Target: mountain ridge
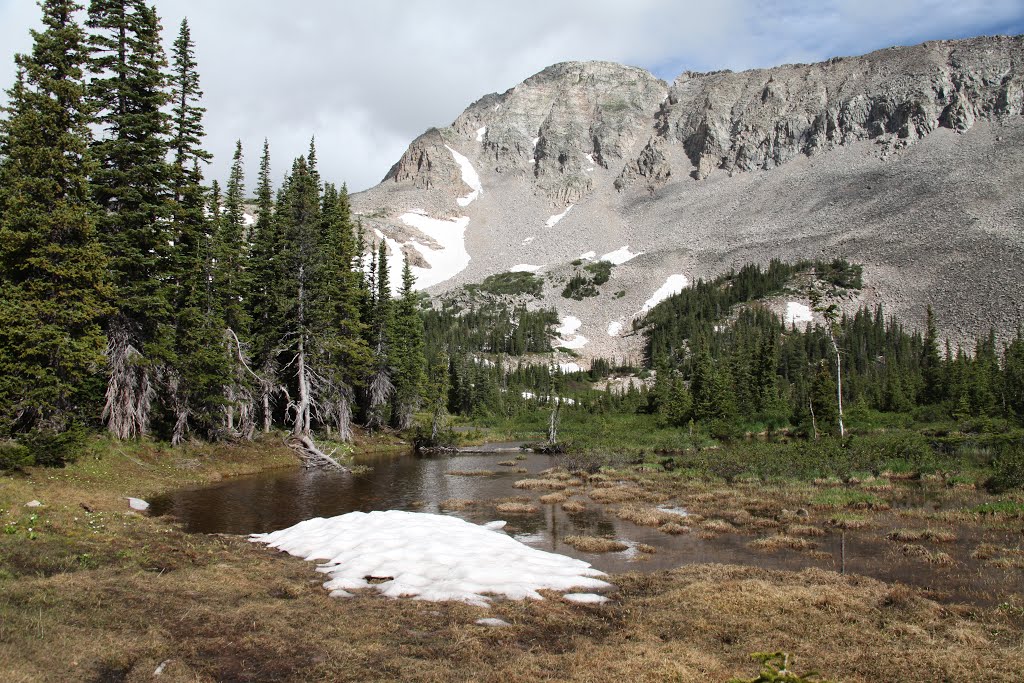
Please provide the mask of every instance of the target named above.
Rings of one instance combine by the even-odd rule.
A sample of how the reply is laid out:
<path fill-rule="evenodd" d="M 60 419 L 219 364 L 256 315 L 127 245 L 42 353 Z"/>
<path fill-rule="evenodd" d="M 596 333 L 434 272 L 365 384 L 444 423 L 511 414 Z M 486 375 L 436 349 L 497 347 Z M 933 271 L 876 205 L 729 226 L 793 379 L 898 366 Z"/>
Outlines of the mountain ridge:
<path fill-rule="evenodd" d="M 1014 188 L 1024 187 L 1024 36 L 930 42 L 819 62 L 743 71 L 683 72 L 670 85 L 644 70 L 608 62 L 565 62 L 550 66 L 503 93 L 490 93 L 476 100 L 446 128 L 432 128 L 413 141 L 379 186 L 353 196 L 353 204 L 373 237 L 408 255 L 422 281 L 436 293 L 509 269 L 535 269 L 545 277 L 545 301 L 564 317 L 580 318 L 583 356 L 635 353 L 635 340 L 609 333 L 614 324 L 625 330 L 648 298 L 672 277 L 711 277 L 746 261 L 765 262 L 771 258 L 842 257 L 865 264 L 866 289 L 849 307 L 876 302 L 913 323 L 922 322 L 925 303 L 934 303 L 945 335 L 960 343 L 986 330 L 987 322 L 1006 333 L 1019 323 L 1024 292 L 1017 272 L 1024 263 L 1024 205 Z M 580 302 L 563 299 L 559 292 L 581 256 L 614 252 L 624 247 L 642 255 L 618 265 L 599 297 Z M 444 242 L 466 253 L 452 259 Z"/>

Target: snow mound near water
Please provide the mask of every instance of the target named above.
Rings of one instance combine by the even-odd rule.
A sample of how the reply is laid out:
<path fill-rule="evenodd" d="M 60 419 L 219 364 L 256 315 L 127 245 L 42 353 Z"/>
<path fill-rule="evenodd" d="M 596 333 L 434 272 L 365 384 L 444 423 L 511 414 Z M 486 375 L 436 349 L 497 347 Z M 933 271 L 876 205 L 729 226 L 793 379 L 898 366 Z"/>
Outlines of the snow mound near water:
<path fill-rule="evenodd" d="M 366 513 L 354 512 L 330 518 L 314 518 L 272 533 L 250 535 L 251 540 L 305 559 L 324 561 L 317 569 L 332 578 L 323 585 L 335 597 L 351 597 L 350 591 L 373 587 L 388 598 L 409 597 L 431 601 L 460 601 L 479 606 L 487 606 L 490 594 L 515 599 L 543 599 L 537 591 L 547 589 L 564 592 L 578 588 L 593 589 L 607 588 L 611 585 L 597 578 L 605 575 L 583 561 L 529 547 L 502 533 L 450 516 L 390 510 Z"/>

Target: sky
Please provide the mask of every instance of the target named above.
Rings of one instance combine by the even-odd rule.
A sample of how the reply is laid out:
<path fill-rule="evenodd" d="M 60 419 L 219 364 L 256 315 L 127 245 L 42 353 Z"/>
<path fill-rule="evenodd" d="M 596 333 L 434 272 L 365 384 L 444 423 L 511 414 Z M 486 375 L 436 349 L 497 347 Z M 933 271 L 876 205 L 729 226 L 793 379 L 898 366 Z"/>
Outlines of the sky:
<path fill-rule="evenodd" d="M 609 60 L 645 68 L 669 82 L 682 71 L 739 70 L 860 54 L 888 46 L 981 35 L 1024 33 L 1024 3 L 1019 0 L 678 0 L 518 0 L 511 2 L 448 0 L 291 0 L 155 0 L 168 50 L 185 16 L 191 26 L 205 96 L 207 148 L 216 157 L 206 177 L 225 179 L 236 139 L 241 141 L 246 154 L 248 185 L 252 187 L 264 137 L 270 140 L 272 164 L 278 177 L 315 135 L 322 176 L 357 191 L 378 183 L 415 137 L 431 126 L 447 126 L 470 104 L 487 93 L 504 91 L 553 63 L 572 60 Z M 34 0 L 0 0 L 0 83 L 5 90 L 14 80 L 13 55 L 31 49 L 30 29 L 38 26 L 39 8 Z"/>

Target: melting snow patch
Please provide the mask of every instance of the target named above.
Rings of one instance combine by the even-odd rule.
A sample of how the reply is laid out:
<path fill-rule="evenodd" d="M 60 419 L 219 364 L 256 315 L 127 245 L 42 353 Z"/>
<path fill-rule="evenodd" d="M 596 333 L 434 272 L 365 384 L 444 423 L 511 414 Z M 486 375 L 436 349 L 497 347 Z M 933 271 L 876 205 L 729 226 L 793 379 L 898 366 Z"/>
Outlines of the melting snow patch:
<path fill-rule="evenodd" d="M 567 405 L 575 405 L 575 399 L 556 396 L 551 397 L 555 403 L 563 403 Z M 523 391 L 521 394 L 522 398 L 529 400 L 538 398 L 537 395 L 530 391 Z"/>
<path fill-rule="evenodd" d="M 510 623 L 498 618 L 482 618 L 475 621 L 474 623 L 478 625 L 492 627 L 506 627 L 511 625 Z"/>
<path fill-rule="evenodd" d="M 580 319 L 573 316 L 566 316 L 561 322 L 561 324 L 557 331 L 560 335 L 565 336 L 574 335 L 579 330 L 582 325 L 582 321 Z"/>
<path fill-rule="evenodd" d="M 813 316 L 810 308 L 806 305 L 796 302 L 787 302 L 786 309 L 785 320 L 787 325 L 800 324 L 805 324 L 813 321 Z"/>
<path fill-rule="evenodd" d="M 657 290 L 652 295 L 645 303 L 641 310 L 641 314 L 648 312 L 655 306 L 671 296 L 680 292 L 688 286 L 688 281 L 686 277 L 680 274 L 674 274 L 669 276 L 663 285 Z"/>
<path fill-rule="evenodd" d="M 559 367 L 563 373 L 573 373 L 582 371 L 582 367 L 577 364 L 572 362 L 566 363 L 560 363 Z"/>
<path fill-rule="evenodd" d="M 563 347 L 569 349 L 580 349 L 588 343 L 588 339 L 581 335 L 576 334 L 582 325 L 582 321 L 574 316 L 568 316 L 563 319 L 560 327 L 556 330 L 561 338 L 557 342 L 557 346 Z"/>
<path fill-rule="evenodd" d="M 578 259 L 582 260 L 586 260 L 593 259 L 596 255 L 596 251 L 589 251 L 579 255 Z"/>
<path fill-rule="evenodd" d="M 566 216 L 570 213 L 574 205 L 570 204 L 562 213 L 552 216 L 548 218 L 545 224 L 547 228 L 552 228 Z"/>
<path fill-rule="evenodd" d="M 479 195 L 483 194 L 483 189 L 479 176 L 474 168 L 468 158 L 446 145 L 461 170 L 461 176 L 464 183 L 470 187 L 472 191 L 469 195 L 456 199 L 458 204 L 463 207 L 467 206 L 475 200 Z"/>
<path fill-rule="evenodd" d="M 602 589 L 610 585 L 596 577 L 605 575 L 583 561 L 529 547 L 504 534 L 449 516 L 391 510 L 366 513 L 354 512 L 330 518 L 314 518 L 276 532 L 252 535 L 249 539 L 309 560 L 325 560 L 316 570 L 332 577 L 323 585 L 335 597 L 350 597 L 353 590 L 373 588 L 389 598 L 408 597 L 432 601 L 460 601 L 479 606 L 487 606 L 490 594 L 515 599 L 543 599 L 537 590 L 546 589 L 564 592 L 577 588 Z"/>
<path fill-rule="evenodd" d="M 423 289 L 447 280 L 463 270 L 469 265 L 470 257 L 465 246 L 465 232 L 470 220 L 467 216 L 451 220 L 436 219 L 414 213 L 404 213 L 399 219 L 408 226 L 418 229 L 440 245 L 441 249 L 435 249 L 422 245 L 414 240 L 412 245 L 430 265 L 429 269 L 412 266 L 412 271 L 416 278 L 415 289 Z"/>
<path fill-rule="evenodd" d="M 544 266 L 540 266 L 528 264 L 517 264 L 509 269 L 509 272 L 535 272 Z"/>
<path fill-rule="evenodd" d="M 619 336 L 623 328 L 623 323 L 616 321 L 614 321 L 609 323 L 607 330 L 608 336 L 615 337 Z"/>
<path fill-rule="evenodd" d="M 532 143 L 533 148 L 536 149 L 540 139 L 539 135 L 538 137 L 533 138 Z"/>
<path fill-rule="evenodd" d="M 573 593 L 562 596 L 568 601 L 581 604 L 601 604 L 609 601 L 609 598 L 601 595 L 590 593 Z"/>
<path fill-rule="evenodd" d="M 602 261 L 608 261 L 615 265 L 621 265 L 641 255 L 646 252 L 631 253 L 628 245 L 626 245 L 617 250 L 605 254 L 599 259 Z"/>
<path fill-rule="evenodd" d="M 528 244 L 536 239 L 534 235 L 529 237 L 525 238 L 522 243 L 524 244 Z"/>
<path fill-rule="evenodd" d="M 659 506 L 656 508 L 660 511 L 672 514 L 683 516 L 689 516 L 688 511 L 683 508 L 678 507 L 664 506 Z"/>
<path fill-rule="evenodd" d="M 488 128 L 484 126 L 476 130 L 476 142 L 483 142 Z"/>

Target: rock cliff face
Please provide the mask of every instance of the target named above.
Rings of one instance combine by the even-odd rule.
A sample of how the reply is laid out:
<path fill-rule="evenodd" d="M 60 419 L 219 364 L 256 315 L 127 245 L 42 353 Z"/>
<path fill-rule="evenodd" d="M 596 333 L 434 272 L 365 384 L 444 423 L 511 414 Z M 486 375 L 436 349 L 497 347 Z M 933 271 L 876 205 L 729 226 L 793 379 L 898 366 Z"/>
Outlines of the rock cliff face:
<path fill-rule="evenodd" d="M 868 287 L 859 303 L 885 302 L 891 312 L 919 321 L 926 303 L 933 302 L 951 338 L 962 340 L 992 325 L 1005 332 L 1020 322 L 1024 289 L 1024 36 L 933 42 L 811 64 L 739 72 L 683 73 L 670 85 L 640 69 L 603 62 L 555 64 L 502 94 L 489 94 L 472 104 L 447 128 L 429 130 L 414 141 L 379 186 L 352 198 L 370 232 L 411 257 L 422 280 L 441 290 L 515 267 L 536 268 L 547 277 L 548 303 L 582 320 L 589 355 L 633 352 L 636 340 L 609 331 L 623 328 L 669 275 L 711 276 L 745 261 L 838 255 L 865 264 Z M 560 298 L 561 283 L 580 254 L 613 252 L 625 245 L 644 255 L 615 268 L 608 295 L 580 302 Z M 458 261 L 450 257 L 452 245 L 464 248 Z"/>

